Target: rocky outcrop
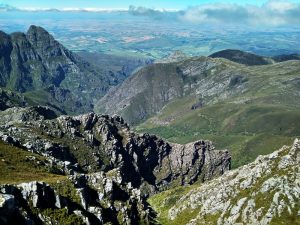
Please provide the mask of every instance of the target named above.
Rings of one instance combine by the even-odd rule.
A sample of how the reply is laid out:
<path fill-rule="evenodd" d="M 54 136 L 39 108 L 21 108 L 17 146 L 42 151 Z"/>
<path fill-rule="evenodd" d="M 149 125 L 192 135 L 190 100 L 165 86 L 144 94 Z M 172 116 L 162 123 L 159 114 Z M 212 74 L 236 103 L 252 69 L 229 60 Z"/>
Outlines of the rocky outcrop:
<path fill-rule="evenodd" d="M 253 162 L 238 169 L 227 172 L 222 176 L 197 187 L 193 187 L 188 191 L 180 195 L 170 195 L 162 193 L 155 197 L 150 202 L 155 202 L 155 198 L 159 198 L 162 194 L 164 198 L 163 204 L 158 205 L 154 204 L 154 208 L 159 209 L 167 206 L 166 219 L 175 222 L 178 220 L 185 221 L 180 224 L 235 224 L 239 223 L 244 224 L 297 224 L 300 220 L 299 216 L 300 204 L 299 206 L 300 188 L 300 173 L 299 169 L 300 157 L 300 142 L 297 138 L 291 147 L 285 146 L 281 149 L 269 155 L 264 156 L 260 156 Z M 166 206 L 171 198 L 174 204 Z M 176 193 L 176 190 L 169 193 Z M 192 211 L 192 215 L 187 213 Z"/>
<path fill-rule="evenodd" d="M 27 108 L 12 108 L 0 113 L 1 135 L 2 139 L 18 145 L 30 151 L 43 155 L 50 159 L 61 168 L 65 168 L 64 172 L 68 174 L 87 172 L 108 171 L 118 168 L 125 182 L 131 182 L 134 188 L 140 188 L 145 195 L 167 188 L 171 184 L 191 184 L 198 180 L 205 181 L 222 174 L 230 168 L 230 156 L 228 152 L 215 150 L 211 142 L 203 140 L 183 145 L 169 143 L 153 135 L 145 134 L 136 134 L 132 132 L 122 118 L 118 116 L 111 117 L 107 116 L 102 116 L 92 113 L 79 116 L 62 116 L 52 119 L 56 115 L 50 109 L 39 107 L 31 107 Z"/>
<path fill-rule="evenodd" d="M 3 209 L 8 213 L 0 218 L 4 224 L 11 224 L 18 218 L 18 224 L 47 224 L 60 223 L 61 218 L 73 222 L 69 224 L 102 224 L 108 222 L 115 224 L 139 224 L 141 221 L 146 224 L 151 224 L 153 215 L 151 209 L 146 202 L 148 196 L 172 186 L 191 184 L 197 181 L 202 182 L 209 180 L 222 174 L 230 168 L 230 154 L 226 151 L 215 150 L 211 142 L 202 140 L 184 145 L 169 143 L 155 136 L 147 134 L 136 134 L 130 130 L 128 126 L 121 117 L 117 116 L 110 117 L 93 113 L 77 116 L 63 116 L 57 117 L 49 108 L 39 107 L 18 108 L 14 107 L 0 113 L 0 136 L 3 141 L 32 152 L 38 153 L 46 158 L 43 163 L 58 173 L 68 175 L 67 179 L 49 184 L 37 182 L 24 183 L 16 185 L 3 185 L 0 189 L 0 195 L 3 200 Z M 27 159 L 37 164 L 35 156 Z M 10 206 L 9 202 L 14 202 L 14 207 Z"/>
<path fill-rule="evenodd" d="M 24 183 L 17 185 L 4 185 L 0 186 L 0 220 L 2 225 L 11 224 L 74 224 L 103 224 L 107 223 L 118 224 L 138 224 L 142 221 L 146 224 L 152 224 L 151 212 L 141 195 L 139 190 L 125 185 L 122 180 L 117 174 L 113 175 L 106 175 L 102 172 L 96 174 L 71 176 L 65 181 L 59 181 L 58 183 L 50 185 L 42 182 L 34 182 Z M 68 196 L 65 194 L 69 192 L 73 194 Z"/>
<path fill-rule="evenodd" d="M 28 103 L 26 97 L 21 94 L 11 91 L 0 88 L 0 110 L 4 110 L 13 107 L 17 107 L 17 106 L 21 107 L 28 106 Z"/>

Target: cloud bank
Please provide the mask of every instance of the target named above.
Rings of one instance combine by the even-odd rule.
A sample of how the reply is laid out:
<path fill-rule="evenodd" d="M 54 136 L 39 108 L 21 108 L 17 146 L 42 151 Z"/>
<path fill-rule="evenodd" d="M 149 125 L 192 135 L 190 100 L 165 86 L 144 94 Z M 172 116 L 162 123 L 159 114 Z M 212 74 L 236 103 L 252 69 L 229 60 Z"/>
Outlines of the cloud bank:
<path fill-rule="evenodd" d="M 159 10 L 149 9 L 141 7 L 130 7 L 129 11 L 132 15 L 141 16 L 147 16 L 156 19 L 176 19 L 180 21 L 202 24 L 222 24 L 235 25 L 270 26 L 299 25 L 300 25 L 300 3 L 294 3 L 287 1 L 281 1 L 271 0 L 261 6 L 248 5 L 226 4 L 217 3 L 213 4 L 208 4 L 190 7 L 185 10 L 174 12 Z"/>
<path fill-rule="evenodd" d="M 300 3 L 294 3 L 288 0 L 270 0 L 261 6 L 250 5 L 226 4 L 219 3 L 209 4 L 204 4 L 197 6 L 190 7 L 184 10 L 173 10 L 155 9 L 140 7 L 130 6 L 129 9 L 116 9 L 84 8 L 86 9 L 78 8 L 54 9 L 34 9 L 30 8 L 20 9 L 4 4 L 0 4 L 0 11 L 46 11 L 69 12 L 92 12 L 96 13 L 117 11 L 122 12 L 126 12 L 137 17 L 139 16 L 148 17 L 154 20 L 176 21 L 181 22 L 186 22 L 198 24 L 208 24 L 231 25 L 267 26 L 277 26 L 300 25 Z"/>

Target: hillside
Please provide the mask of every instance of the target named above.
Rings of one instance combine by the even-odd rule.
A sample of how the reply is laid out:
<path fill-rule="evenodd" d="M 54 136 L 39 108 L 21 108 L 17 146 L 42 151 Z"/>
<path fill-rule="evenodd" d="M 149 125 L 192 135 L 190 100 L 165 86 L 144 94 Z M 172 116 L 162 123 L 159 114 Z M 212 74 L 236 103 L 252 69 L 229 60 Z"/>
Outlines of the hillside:
<path fill-rule="evenodd" d="M 197 57 L 173 63 L 160 63 L 151 65 L 142 69 L 128 79 L 117 88 L 112 89 L 96 104 L 96 111 L 121 115 L 141 132 L 147 132 L 159 135 L 173 142 L 186 143 L 202 138 L 213 140 L 218 148 L 226 148 L 230 150 L 234 159 L 234 167 L 242 165 L 255 159 L 256 155 L 269 153 L 274 149 L 286 144 L 299 135 L 300 119 L 298 95 L 299 86 L 300 62 L 295 60 L 260 66 L 247 66 L 219 58 Z M 261 146 L 265 146 L 262 150 Z"/>
<path fill-rule="evenodd" d="M 295 225 L 300 224 L 299 212 L 300 204 L 299 198 L 300 194 L 299 178 L 300 176 L 299 166 L 300 160 L 300 143 L 297 138 L 292 146 L 285 146 L 269 155 L 264 156 L 260 156 L 253 162 L 238 169 L 227 172 L 222 176 L 204 184 L 177 188 L 152 196 L 148 201 L 158 214 L 158 221 L 163 225 L 172 224 L 172 225 L 197 224 L 258 224 L 291 224 Z"/>
<path fill-rule="evenodd" d="M 224 58 L 234 62 L 250 66 L 257 65 L 265 65 L 270 64 L 275 61 L 270 58 L 257 55 L 251 53 L 245 52 L 239 50 L 235 50 L 227 49 L 228 50 L 223 50 L 212 54 L 208 57 L 215 58 Z"/>
<path fill-rule="evenodd" d="M 227 59 L 234 62 L 250 66 L 261 65 L 265 65 L 272 64 L 278 62 L 282 62 L 292 60 L 300 60 L 300 56 L 299 54 L 279 55 L 272 57 L 260 56 L 252 53 L 240 51 L 240 50 L 227 49 L 212 54 L 208 57 L 215 58 L 222 58 Z"/>
<path fill-rule="evenodd" d="M 75 53 L 86 61 L 90 63 L 90 64 L 106 74 L 113 78 L 114 83 L 117 84 L 121 83 L 135 71 L 147 65 L 152 64 L 153 59 L 144 57 L 128 55 L 119 55 L 121 56 L 115 55 L 106 54 L 99 52 L 94 52 L 80 51 Z"/>
<path fill-rule="evenodd" d="M 110 86 L 116 84 L 114 76 L 101 70 L 89 64 L 78 56 L 67 49 L 54 39 L 47 31 L 40 27 L 35 26 L 31 26 L 26 33 L 15 32 L 9 35 L 0 31 L 0 86 L 8 90 L 22 93 L 36 103 L 49 106 L 53 105 L 68 113 L 83 112 L 89 111 L 93 109 L 93 102 L 98 99 L 106 93 Z"/>

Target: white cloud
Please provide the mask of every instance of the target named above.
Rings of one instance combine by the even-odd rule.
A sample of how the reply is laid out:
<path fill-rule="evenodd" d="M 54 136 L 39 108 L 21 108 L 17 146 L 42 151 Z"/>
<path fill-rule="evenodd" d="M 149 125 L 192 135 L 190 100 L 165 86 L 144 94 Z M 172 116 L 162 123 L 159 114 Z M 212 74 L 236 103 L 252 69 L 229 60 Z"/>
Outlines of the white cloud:
<path fill-rule="evenodd" d="M 33 8 L 21 9 L 17 9 L 8 5 L 0 4 L 0 11 L 12 11 L 16 10 L 35 11 L 64 11 L 62 12 L 70 11 L 93 12 L 102 12 L 121 11 L 130 13 L 131 15 L 148 17 L 155 20 L 163 20 L 187 22 L 201 24 L 239 25 L 262 26 L 273 26 L 296 25 L 300 25 L 300 3 L 294 3 L 288 0 L 270 0 L 261 6 L 250 5 L 226 4 L 219 3 L 211 4 L 207 4 L 191 7 L 184 10 L 156 9 L 141 7 L 130 6 L 129 9 L 119 9 L 111 8 L 113 9 L 91 8 L 68 8 L 57 10 L 59 9 L 37 9 Z"/>
<path fill-rule="evenodd" d="M 171 14 L 173 19 L 175 18 L 181 21 L 196 23 L 221 24 L 261 26 L 270 26 L 293 25 L 300 25 L 300 4 L 287 1 L 281 1 L 271 0 L 261 6 L 248 5 L 228 4 L 214 3 L 216 4 L 208 4 L 191 7 L 187 9 L 173 13 L 165 11 L 135 7 L 130 8 L 129 12 L 135 15 L 152 17 L 158 19 L 169 19 Z"/>

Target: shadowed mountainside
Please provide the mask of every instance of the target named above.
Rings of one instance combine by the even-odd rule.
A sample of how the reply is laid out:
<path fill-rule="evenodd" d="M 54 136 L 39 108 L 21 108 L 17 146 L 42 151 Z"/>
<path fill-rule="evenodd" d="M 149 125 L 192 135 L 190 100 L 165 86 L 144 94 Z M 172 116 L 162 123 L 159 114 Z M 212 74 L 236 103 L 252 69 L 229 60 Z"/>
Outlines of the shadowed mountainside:
<path fill-rule="evenodd" d="M 282 62 L 292 60 L 300 60 L 300 56 L 299 54 L 281 55 L 270 57 L 260 56 L 255 54 L 242 51 L 238 50 L 227 49 L 212 54 L 208 57 L 215 58 L 224 58 L 234 62 L 250 66 L 259 65 L 265 65 L 272 64 L 278 62 Z"/>
<path fill-rule="evenodd" d="M 72 52 L 68 50 L 53 38 L 47 31 L 40 27 L 35 26 L 31 26 L 26 33 L 15 32 L 9 35 L 0 31 L 0 86 L 9 90 L 22 93 L 29 98 L 36 104 L 53 105 L 69 113 L 92 111 L 94 101 L 104 95 L 111 86 L 116 84 L 115 78 L 112 74 L 106 73 L 102 70 L 91 65 Z"/>

